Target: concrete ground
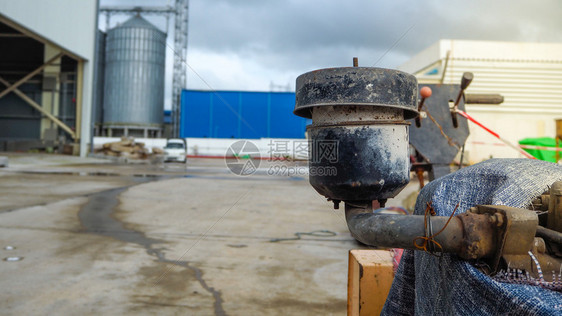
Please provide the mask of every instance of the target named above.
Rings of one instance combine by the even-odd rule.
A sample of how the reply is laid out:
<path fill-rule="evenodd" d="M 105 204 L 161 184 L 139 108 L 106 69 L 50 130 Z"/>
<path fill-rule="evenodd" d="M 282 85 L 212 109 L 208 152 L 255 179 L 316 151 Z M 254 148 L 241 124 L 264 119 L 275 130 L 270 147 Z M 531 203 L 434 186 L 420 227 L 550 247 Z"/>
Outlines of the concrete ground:
<path fill-rule="evenodd" d="M 344 315 L 346 310 L 347 270 L 348 250 L 361 248 L 348 233 L 342 210 L 334 210 L 308 183 L 307 176 L 267 175 L 266 165 L 255 175 L 243 177 L 231 174 L 220 159 L 188 160 L 187 164 L 115 164 L 104 160 L 40 154 L 9 154 L 9 167 L 0 169 L 0 259 L 0 313 L 9 315 L 62 314 L 268 315 Z M 316 232 L 298 239 L 296 232 Z M 416 189 L 412 185 L 404 194 Z"/>

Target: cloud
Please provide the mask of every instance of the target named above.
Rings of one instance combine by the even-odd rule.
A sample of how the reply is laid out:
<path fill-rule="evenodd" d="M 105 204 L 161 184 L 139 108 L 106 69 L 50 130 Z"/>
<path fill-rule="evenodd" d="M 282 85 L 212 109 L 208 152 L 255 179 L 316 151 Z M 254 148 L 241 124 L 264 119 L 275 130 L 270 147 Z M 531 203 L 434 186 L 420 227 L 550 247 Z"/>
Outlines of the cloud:
<path fill-rule="evenodd" d="M 559 15 L 561 4 L 556 1 L 536 1 L 532 2 L 506 1 L 371 1 L 226 1 L 218 1 L 191 1 L 190 28 L 190 50 L 204 49 L 221 53 L 236 54 L 243 58 L 250 58 L 277 69 L 303 69 L 330 64 L 334 66 L 349 64 L 350 56 L 364 55 L 359 57 L 364 60 L 375 60 L 403 35 L 402 39 L 382 60 L 394 67 L 398 66 L 387 61 L 400 62 L 442 38 L 517 41 L 558 41 L 562 39 L 559 31 L 562 25 Z M 408 35 L 404 33 L 413 25 Z"/>
<path fill-rule="evenodd" d="M 188 62 L 215 89 L 238 90 L 269 90 L 270 83 L 285 84 L 290 80 L 294 88 L 294 80 L 298 75 L 311 70 L 328 67 L 350 66 L 352 57 L 359 57 L 360 66 L 372 66 L 378 59 L 377 67 L 395 68 L 417 53 L 440 39 L 469 39 L 503 41 L 562 42 L 562 21 L 560 17 L 562 2 L 557 0 L 515 1 L 502 0 L 494 1 L 476 0 L 466 1 L 364 0 L 289 0 L 285 1 L 261 0 L 190 0 Z M 101 5 L 166 5 L 168 1 L 101 0 Z M 202 89 L 209 88 L 189 70 L 188 87 Z M 164 28 L 164 19 L 147 16 L 158 26 Z M 167 58 L 171 61 L 172 53 L 169 49 Z M 171 78 L 171 62 L 167 67 Z M 169 108 L 169 94 L 166 103 Z M 173 39 L 169 37 L 168 42 L 172 43 Z"/>

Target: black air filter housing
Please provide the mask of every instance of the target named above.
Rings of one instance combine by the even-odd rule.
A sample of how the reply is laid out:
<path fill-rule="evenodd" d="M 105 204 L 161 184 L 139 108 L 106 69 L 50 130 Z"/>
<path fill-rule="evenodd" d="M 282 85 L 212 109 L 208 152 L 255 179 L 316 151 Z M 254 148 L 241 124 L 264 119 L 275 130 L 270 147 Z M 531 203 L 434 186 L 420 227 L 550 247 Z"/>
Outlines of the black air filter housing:
<path fill-rule="evenodd" d="M 417 107 L 417 81 L 414 76 L 400 71 L 377 68 L 354 67 L 315 70 L 299 76 L 296 83 L 296 104 L 294 114 L 312 119 L 312 124 L 307 129 L 310 141 L 309 152 L 310 184 L 321 194 L 331 199 L 347 201 L 384 200 L 398 194 L 409 182 L 409 160 L 408 147 L 409 123 L 404 120 L 418 116 Z"/>

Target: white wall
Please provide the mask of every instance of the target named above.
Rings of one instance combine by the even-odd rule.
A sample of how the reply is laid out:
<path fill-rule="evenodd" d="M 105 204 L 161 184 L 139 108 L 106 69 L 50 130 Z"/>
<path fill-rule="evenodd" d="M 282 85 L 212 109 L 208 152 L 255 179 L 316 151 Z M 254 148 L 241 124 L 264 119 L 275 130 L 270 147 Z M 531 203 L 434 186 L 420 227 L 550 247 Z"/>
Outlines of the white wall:
<path fill-rule="evenodd" d="M 274 139 L 270 138 L 252 139 L 230 139 L 208 138 L 185 138 L 188 149 L 188 155 L 193 156 L 224 157 L 229 147 L 234 143 L 240 141 L 249 141 L 256 145 L 262 158 L 270 158 L 289 157 L 297 159 L 308 159 L 308 151 L 300 145 L 307 144 L 307 139 Z M 157 139 L 151 138 L 135 138 L 135 142 L 141 142 L 145 144 L 145 148 L 151 149 L 154 147 L 163 148 L 166 144 L 166 139 L 162 138 Z M 99 149 L 103 144 L 107 143 L 120 141 L 120 138 L 100 137 L 94 137 L 94 146 Z"/>
<path fill-rule="evenodd" d="M 61 47 L 72 52 L 82 58 L 90 61 L 93 57 L 95 44 L 94 39 L 97 20 L 97 0 L 2 0 L 0 3 L 0 13 L 8 18 Z"/>
<path fill-rule="evenodd" d="M 95 51 L 95 39 L 98 20 L 97 16 L 98 0 L 1 0 L 0 5 L 0 14 L 53 44 L 71 53 L 85 61 L 83 76 L 82 109 L 80 155 L 85 156 L 87 152 L 91 131 L 91 114 L 93 91 L 93 71 Z"/>

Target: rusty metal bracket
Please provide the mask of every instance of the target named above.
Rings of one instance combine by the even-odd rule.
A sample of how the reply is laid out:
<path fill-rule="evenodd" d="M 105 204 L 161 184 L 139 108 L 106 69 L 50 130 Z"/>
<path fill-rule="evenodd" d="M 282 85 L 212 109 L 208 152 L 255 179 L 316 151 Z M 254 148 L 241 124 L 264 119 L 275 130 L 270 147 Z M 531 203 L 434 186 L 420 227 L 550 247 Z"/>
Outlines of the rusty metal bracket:
<path fill-rule="evenodd" d="M 73 139 L 77 139 L 76 133 L 67 125 L 58 119 L 58 118 L 47 111 L 39 104 L 20 90 L 16 88 L 10 91 L 17 95 L 32 107 L 39 112 L 44 115 L 54 123 L 68 133 Z M 0 83 L 11 89 L 15 85 L 12 85 L 6 80 L 0 77 Z"/>
<path fill-rule="evenodd" d="M 463 231 L 463 242 L 461 250 L 458 254 L 461 257 L 465 259 L 471 259 L 490 258 L 495 255 L 497 246 L 496 239 L 497 241 L 498 230 L 493 223 L 492 216 L 486 213 L 480 214 L 469 210 L 465 213 L 457 215 L 462 223 Z"/>
<path fill-rule="evenodd" d="M 469 212 L 480 214 L 489 214 L 491 223 L 495 224 L 497 228 L 495 251 L 494 257 L 490 260 L 490 267 L 492 272 L 496 272 L 500 263 L 501 257 L 505 255 L 526 255 L 533 247 L 535 234 L 538 224 L 538 217 L 536 213 L 528 210 L 500 205 L 479 205 L 469 210 Z"/>

